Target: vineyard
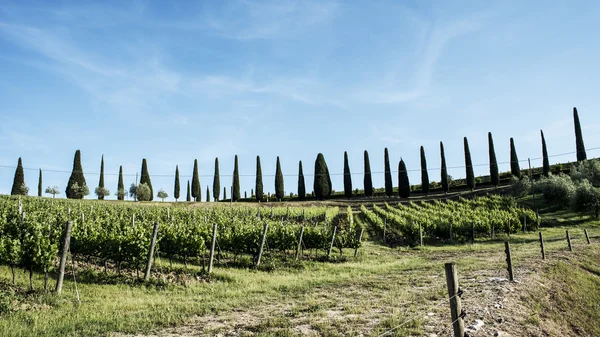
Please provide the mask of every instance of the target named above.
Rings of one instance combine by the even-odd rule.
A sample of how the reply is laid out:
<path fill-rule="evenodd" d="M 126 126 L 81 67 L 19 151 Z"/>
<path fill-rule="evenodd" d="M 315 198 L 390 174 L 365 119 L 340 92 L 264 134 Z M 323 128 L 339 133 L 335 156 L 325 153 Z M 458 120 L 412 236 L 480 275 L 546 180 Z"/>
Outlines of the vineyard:
<path fill-rule="evenodd" d="M 157 255 L 182 261 L 187 265 L 188 261 L 199 261 L 207 255 L 212 236 L 213 224 L 217 224 L 219 253 L 229 253 L 234 261 L 240 256 L 257 257 L 264 226 L 268 225 L 266 240 L 269 252 L 285 254 L 297 248 L 300 230 L 304 226 L 301 247 L 303 251 L 329 249 L 334 228 L 336 229 L 334 247 L 341 249 L 358 247 L 357 229 L 352 220 L 352 213 L 341 214 L 337 207 L 284 208 L 280 207 L 245 208 L 237 207 L 233 208 L 217 207 L 201 209 L 183 206 L 168 207 L 101 203 L 85 203 L 65 200 L 1 197 L 0 202 L 0 263 L 11 267 L 13 275 L 16 267 L 32 272 L 54 272 L 60 249 L 60 240 L 68 219 L 73 221 L 70 250 L 74 258 L 97 261 L 105 265 L 112 264 L 120 274 L 122 268 L 139 271 L 147 258 L 154 223 L 159 223 Z"/>
<path fill-rule="evenodd" d="M 386 203 L 384 208 L 373 204 L 371 211 L 365 205 L 361 206 L 361 221 L 367 223 L 372 232 L 381 237 L 387 242 L 399 244 L 415 245 L 419 243 L 421 230 L 424 238 L 432 241 L 451 240 L 464 241 L 478 237 L 492 237 L 497 233 L 513 234 L 528 224 L 537 227 L 538 216 L 532 210 L 519 207 L 514 199 L 495 195 L 484 197 L 473 199 L 461 199 L 457 201 L 450 200 L 444 201 L 436 200 L 431 203 L 422 202 L 418 203 L 412 202 L 408 205 L 400 204 L 393 206 Z"/>

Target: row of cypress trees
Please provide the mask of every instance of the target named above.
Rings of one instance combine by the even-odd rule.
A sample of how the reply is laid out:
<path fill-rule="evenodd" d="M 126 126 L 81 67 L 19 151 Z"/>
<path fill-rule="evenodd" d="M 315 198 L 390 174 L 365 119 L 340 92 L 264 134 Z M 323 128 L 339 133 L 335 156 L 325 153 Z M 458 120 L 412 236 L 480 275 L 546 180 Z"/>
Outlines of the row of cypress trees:
<path fill-rule="evenodd" d="M 65 191 L 67 198 L 80 199 L 89 193 L 81 164 L 81 151 L 77 150 L 74 157 L 73 168 Z M 315 196 L 319 199 L 324 199 L 330 196 L 332 192 L 332 186 L 328 168 L 323 154 L 319 153 L 315 161 L 314 182 L 313 189 Z M 194 159 L 194 163 L 191 187 L 188 180 L 186 200 L 202 201 L 201 186 L 198 171 L 198 161 Z M 573 114 L 575 130 L 577 160 L 582 161 L 587 159 L 577 108 L 573 108 Z M 28 189 L 25 184 L 23 167 L 21 158 L 19 158 L 11 191 L 11 195 L 27 195 Z M 499 185 L 499 174 L 492 134 L 489 132 L 488 137 L 490 177 L 492 185 Z M 398 192 L 401 197 L 408 197 L 410 193 L 410 184 L 405 162 L 401 159 L 398 165 Z M 468 141 L 464 136 L 464 149 L 467 186 L 472 189 L 475 187 L 475 179 Z M 365 196 L 373 196 L 373 189 L 371 171 L 368 151 L 364 151 L 364 178 L 363 183 Z M 393 193 L 393 186 L 388 148 L 384 148 L 384 172 L 385 194 L 390 197 Z M 424 146 L 420 146 L 421 174 L 421 188 L 423 193 L 429 193 L 430 185 Z M 514 139 L 510 137 L 510 162 L 511 174 L 518 178 L 522 177 Z M 275 196 L 280 201 L 284 196 L 284 181 L 279 157 L 277 157 L 275 180 Z M 264 200 L 261 161 L 257 155 L 255 191 L 254 198 L 258 201 Z M 348 198 L 352 196 L 352 182 L 347 152 L 344 152 L 344 195 Z M 448 192 L 449 186 L 445 155 L 443 143 L 440 141 L 441 169 L 441 183 L 443 192 Z M 238 163 L 238 158 L 236 154 L 234 165 L 232 192 L 232 197 L 235 202 L 241 198 Z M 215 165 L 213 185 L 213 198 L 216 202 L 220 197 L 220 185 L 219 160 L 215 157 Z M 540 131 L 542 143 L 543 175 L 548 177 L 550 170 L 547 147 L 543 131 Z M 153 190 L 145 157 L 142 163 L 140 184 L 146 184 L 150 189 L 150 200 L 153 200 Z M 298 198 L 303 199 L 306 195 L 306 190 L 302 164 L 300 160 L 298 179 Z M 117 200 L 123 200 L 125 195 L 122 166 L 119 167 Z M 180 182 L 178 166 L 176 166 L 174 192 L 174 197 L 177 201 L 180 197 Z M 98 188 L 104 190 L 104 159 L 102 155 Z M 39 169 L 38 196 L 42 196 L 42 170 Z M 207 185 L 206 200 L 210 201 L 210 191 Z M 106 194 L 98 192 L 98 199 L 103 200 Z M 223 198 L 226 199 L 226 188 L 223 192 Z"/>

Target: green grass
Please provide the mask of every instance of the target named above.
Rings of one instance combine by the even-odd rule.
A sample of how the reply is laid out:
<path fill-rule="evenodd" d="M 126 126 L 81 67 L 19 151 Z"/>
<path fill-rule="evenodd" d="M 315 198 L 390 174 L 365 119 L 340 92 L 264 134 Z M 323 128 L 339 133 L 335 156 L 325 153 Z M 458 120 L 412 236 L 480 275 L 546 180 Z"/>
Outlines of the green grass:
<path fill-rule="evenodd" d="M 473 244 L 427 246 L 414 249 L 406 247 L 388 248 L 368 241 L 357 259 L 349 257 L 346 263 L 302 262 L 298 265 L 278 265 L 270 272 L 245 269 L 218 267 L 209 282 L 190 279 L 176 284 L 153 283 L 146 285 L 134 282 L 130 284 L 98 284 L 94 282 L 78 282 L 81 304 L 76 301 L 74 284 L 70 274 L 65 281 L 64 295 L 59 296 L 39 290 L 27 294 L 28 274 L 17 271 L 17 287 L 10 286 L 11 273 L 8 267 L 0 267 L 0 287 L 5 290 L 0 298 L 0 309 L 10 307 L 10 312 L 0 313 L 0 336 L 101 336 L 116 333 L 142 333 L 186 323 L 199 326 L 209 335 L 222 331 L 236 322 L 244 322 L 239 335 L 270 336 L 296 336 L 300 326 L 311 334 L 328 336 L 353 335 L 365 332 L 369 335 L 377 335 L 415 316 L 430 313 L 446 322 L 449 308 L 441 300 L 447 297 L 443 266 L 445 262 L 455 261 L 458 266 L 460 283 L 464 284 L 494 276 L 506 276 L 503 239 L 510 239 L 517 280 L 535 269 L 548 280 L 546 287 L 557 290 L 554 297 L 543 297 L 549 291 L 542 287 L 532 287 L 524 295 L 524 302 L 531 314 L 521 317 L 521 324 L 537 327 L 550 322 L 568 325 L 589 335 L 600 335 L 600 329 L 595 322 L 599 321 L 600 285 L 600 221 L 566 211 L 554 210 L 543 215 L 542 230 L 545 237 L 548 260 L 541 264 L 537 232 L 521 233 L 494 240 L 478 240 Z M 392 336 L 420 335 L 430 333 L 426 317 L 419 317 L 393 332 Z M 575 252 L 568 253 L 565 233 L 566 228 L 570 230 Z M 583 228 L 588 228 L 595 245 L 588 246 L 583 235 Z M 42 275 L 36 275 L 35 285 L 38 290 L 42 287 Z M 465 295 L 474 300 L 479 292 L 473 291 Z M 571 308 L 566 314 L 562 314 L 562 307 Z M 183 269 L 182 265 L 175 263 L 175 269 Z M 350 249 L 343 254 L 352 257 Z M 163 267 L 169 261 L 161 261 Z"/>

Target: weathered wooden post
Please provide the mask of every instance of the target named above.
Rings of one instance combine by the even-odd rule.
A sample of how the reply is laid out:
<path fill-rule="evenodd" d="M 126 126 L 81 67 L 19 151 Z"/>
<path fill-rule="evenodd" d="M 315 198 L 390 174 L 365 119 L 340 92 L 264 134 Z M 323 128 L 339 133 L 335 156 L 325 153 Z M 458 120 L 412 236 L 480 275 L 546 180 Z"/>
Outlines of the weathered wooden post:
<path fill-rule="evenodd" d="M 452 263 L 445 263 L 445 272 L 449 298 L 451 313 L 452 324 L 455 337 L 464 337 L 465 332 L 462 311 L 461 300 L 459 294 L 458 278 L 456 269 L 456 265 L 453 261 Z"/>
<path fill-rule="evenodd" d="M 357 256 L 359 247 L 361 243 L 364 230 L 364 228 L 361 228 L 361 229 L 358 236 L 358 244 L 356 248 L 355 247 L 354 257 L 356 257 Z"/>
<path fill-rule="evenodd" d="M 384 222 L 383 237 L 383 243 L 386 244 L 386 238 L 387 222 L 387 218 L 388 217 L 384 218 Z"/>
<path fill-rule="evenodd" d="M 509 273 L 509 279 L 510 281 L 514 281 L 513 269 L 512 264 L 511 252 L 510 247 L 510 243 L 507 241 L 505 241 L 505 249 L 507 265 L 508 275 Z"/>
<path fill-rule="evenodd" d="M 210 251 L 209 262 L 208 272 L 209 274 L 212 272 L 213 266 L 214 257 L 216 241 L 217 239 L 217 223 L 214 223 L 213 226 L 213 231 L 211 247 Z"/>
<path fill-rule="evenodd" d="M 304 229 L 304 226 L 302 226 L 300 231 L 299 236 L 297 248 L 295 259 L 297 261 L 299 257 L 302 247 L 302 241 Z"/>
<path fill-rule="evenodd" d="M 256 264 L 257 268 L 260 264 L 260 262 L 262 257 L 265 241 L 266 243 L 266 238 L 268 229 L 268 225 L 269 224 L 265 223 L 259 251 Z"/>
<path fill-rule="evenodd" d="M 566 229 L 566 236 L 568 244 L 569 250 L 569 251 L 573 251 L 572 247 L 571 240 L 569 233 L 568 229 L 567 231 Z"/>
<path fill-rule="evenodd" d="M 545 260 L 546 259 L 544 243 L 543 238 L 542 232 L 540 230 L 539 234 L 539 238 L 541 250 L 542 258 L 543 259 Z"/>
<path fill-rule="evenodd" d="M 421 225 L 419 222 L 419 229 L 420 243 L 421 248 L 423 245 L 423 234 Z"/>
<path fill-rule="evenodd" d="M 585 236 L 587 241 L 587 244 L 591 244 L 587 230 L 588 229 L 584 229 Z"/>
<path fill-rule="evenodd" d="M 329 248 L 327 257 L 329 258 L 331 254 L 335 239 L 337 228 L 337 226 L 334 226 L 333 229 L 333 231 L 330 246 Z"/>
<path fill-rule="evenodd" d="M 154 223 L 154 225 L 149 252 L 148 251 L 148 256 L 146 268 L 144 276 L 144 281 L 148 281 L 150 277 L 153 260 L 154 251 L 155 249 L 159 223 L 158 222 L 158 221 Z"/>
<path fill-rule="evenodd" d="M 56 293 L 60 295 L 62 292 L 63 283 L 65 271 L 65 268 L 67 260 L 67 254 L 69 250 L 71 232 L 72 230 L 72 226 L 73 222 L 69 219 L 66 224 L 65 233 L 63 239 L 61 251 L 61 255 L 59 264 L 59 268 L 57 281 L 55 289 Z"/>

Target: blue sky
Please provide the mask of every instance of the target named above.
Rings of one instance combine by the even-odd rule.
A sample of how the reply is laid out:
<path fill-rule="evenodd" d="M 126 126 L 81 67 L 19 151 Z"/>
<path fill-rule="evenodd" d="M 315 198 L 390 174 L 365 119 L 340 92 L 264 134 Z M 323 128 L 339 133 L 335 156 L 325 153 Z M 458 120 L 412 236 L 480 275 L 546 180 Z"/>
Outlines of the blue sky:
<path fill-rule="evenodd" d="M 383 172 L 383 149 L 388 146 L 394 171 L 401 156 L 409 168 L 419 170 L 419 146 L 425 146 L 431 180 L 439 180 L 439 140 L 444 142 L 449 167 L 464 166 L 463 137 L 468 136 L 474 164 L 487 164 L 487 131 L 493 132 L 499 162 L 509 161 L 509 137 L 514 137 L 520 159 L 541 157 L 539 130 L 543 128 L 551 155 L 575 151 L 572 117 L 572 106 L 578 107 L 586 148 L 600 147 L 598 88 L 600 49 L 600 3 L 588 1 L 281 1 L 103 1 L 0 1 L 0 166 L 0 194 L 9 193 L 17 160 L 21 155 L 25 167 L 44 170 L 44 187 L 58 185 L 62 196 L 70 173 L 49 171 L 70 171 L 75 150 L 81 149 L 84 172 L 90 188 L 97 186 L 100 158 L 105 154 L 106 186 L 115 193 L 119 165 L 123 165 L 127 187 L 134 180 L 143 158 L 147 158 L 154 189 L 163 188 L 172 196 L 175 165 L 179 165 L 183 184 L 192 171 L 194 158 L 199 160 L 202 189 L 212 185 L 215 156 L 220 158 L 222 187 L 230 184 L 234 154 L 239 156 L 242 192 L 254 188 L 255 156 L 261 155 L 265 192 L 273 192 L 276 157 L 280 155 L 287 193 L 297 191 L 298 160 L 303 160 L 305 174 L 311 174 L 317 153 L 324 153 L 331 173 L 343 172 L 343 151 L 348 151 L 354 186 L 362 187 L 363 150 L 369 150 L 372 172 Z M 36 192 L 38 175 L 36 170 L 24 171 L 30 195 Z M 551 163 L 575 160 L 575 153 L 551 158 Z M 342 175 L 332 176 L 335 191 L 343 189 Z M 464 168 L 449 169 L 454 178 L 464 177 Z M 375 173 L 374 186 L 383 186 L 383 173 Z M 411 182 L 420 182 L 420 172 L 410 172 Z M 476 174 L 487 174 L 488 167 L 476 167 Z M 588 151 L 588 157 L 597 157 L 600 150 Z M 312 177 L 307 176 L 306 185 L 312 187 Z"/>

